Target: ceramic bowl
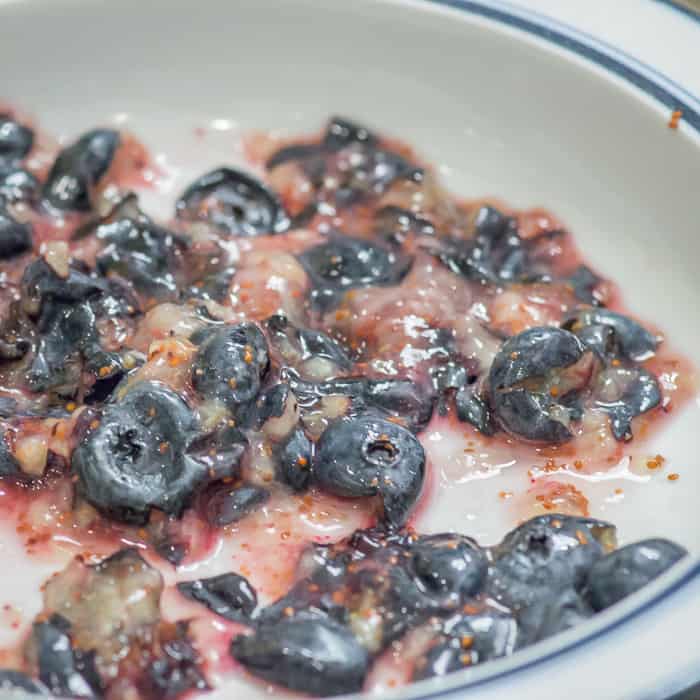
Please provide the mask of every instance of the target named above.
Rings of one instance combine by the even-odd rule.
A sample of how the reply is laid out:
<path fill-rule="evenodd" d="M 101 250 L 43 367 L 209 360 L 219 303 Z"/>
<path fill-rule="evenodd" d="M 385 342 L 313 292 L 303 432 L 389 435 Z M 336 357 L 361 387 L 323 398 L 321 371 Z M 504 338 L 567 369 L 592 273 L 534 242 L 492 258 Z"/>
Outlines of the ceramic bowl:
<path fill-rule="evenodd" d="M 700 102 L 691 93 L 618 48 L 634 44 L 635 25 L 656 38 L 647 43 L 650 62 L 690 76 L 678 57 L 699 57 L 700 22 L 650 0 L 623 3 L 610 9 L 618 30 L 603 22 L 602 4 L 533 2 L 525 9 L 490 1 L 330 0 L 121 0 L 117 2 L 74 0 L 0 2 L 2 96 L 28 110 L 52 130 L 69 137 L 94 124 L 117 120 L 135 131 L 171 170 L 174 187 L 190 173 L 222 158 L 215 143 L 202 150 L 189 135 L 196 126 L 313 130 L 331 113 L 348 114 L 413 143 L 426 159 L 438 164 L 451 189 L 467 196 L 495 195 L 517 206 L 543 205 L 555 211 L 574 232 L 596 269 L 620 282 L 631 310 L 663 326 L 679 351 L 700 362 L 700 326 L 698 312 L 700 237 L 697 196 L 700 179 Z M 629 484 L 630 496 L 595 513 L 614 520 L 626 540 L 661 534 L 687 545 L 692 555 L 657 582 L 589 623 L 507 659 L 397 691 L 400 698 L 512 698 L 531 697 L 662 698 L 700 678 L 700 515 L 699 405 L 695 400 L 660 432 L 648 449 L 662 453 L 681 477 L 673 486 L 664 478 Z M 567 16 L 569 20 L 617 37 L 616 48 L 533 11 L 533 7 Z M 684 112 L 677 130 L 666 126 L 672 110 Z M 446 526 L 459 527 L 449 509 L 441 515 Z M 473 482 L 465 498 L 479 498 L 480 482 Z M 20 568 L 9 583 L 0 586 L 23 586 Z M 224 687 L 209 697 L 230 697 Z"/>

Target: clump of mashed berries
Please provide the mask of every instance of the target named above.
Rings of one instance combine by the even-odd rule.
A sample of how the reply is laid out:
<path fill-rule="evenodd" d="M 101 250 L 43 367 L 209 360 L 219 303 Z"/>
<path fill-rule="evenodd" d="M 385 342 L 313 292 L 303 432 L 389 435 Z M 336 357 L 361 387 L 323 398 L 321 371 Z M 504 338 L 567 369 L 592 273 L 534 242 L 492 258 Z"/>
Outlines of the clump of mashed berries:
<path fill-rule="evenodd" d="M 442 188 L 433 170 L 404 145 L 337 116 L 318 136 L 285 142 L 258 133 L 247 140 L 250 170 L 223 164 L 189 183 L 175 203 L 171 220 L 154 220 L 137 196 L 156 173 L 145 149 L 130 134 L 107 128 L 93 129 L 59 148 L 9 108 L 0 115 L 0 507 L 27 553 L 56 572 L 35 592 L 40 613 L 22 622 L 4 653 L 0 687 L 69 697 L 144 700 L 185 697 L 243 678 L 323 697 L 356 691 L 441 675 L 506 655 L 582 622 L 639 589 L 685 555 L 683 548 L 662 538 L 617 546 L 615 525 L 590 516 L 588 497 L 560 475 L 606 469 L 692 390 L 684 362 L 669 352 L 657 330 L 623 313 L 614 286 L 583 264 L 567 230 L 542 210 L 514 211 L 493 201 L 459 201 Z M 499 501 L 521 503 L 500 543 L 484 546 L 468 533 L 418 531 L 434 498 L 478 464 L 513 463 L 535 484 L 525 495 L 501 489 Z M 663 456 L 648 459 L 648 470 L 662 470 Z"/>

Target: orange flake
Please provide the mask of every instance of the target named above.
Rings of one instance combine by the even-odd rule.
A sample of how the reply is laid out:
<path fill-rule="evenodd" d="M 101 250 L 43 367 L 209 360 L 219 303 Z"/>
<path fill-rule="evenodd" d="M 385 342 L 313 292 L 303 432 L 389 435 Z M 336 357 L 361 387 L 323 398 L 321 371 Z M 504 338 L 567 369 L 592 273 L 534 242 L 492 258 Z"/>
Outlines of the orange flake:
<path fill-rule="evenodd" d="M 676 110 L 671 113 L 670 118 L 668 122 L 668 127 L 674 130 L 678 128 L 680 120 L 683 114 L 681 110 Z"/>
<path fill-rule="evenodd" d="M 667 478 L 670 481 L 675 481 L 679 479 L 680 477 L 681 476 L 677 473 L 672 473 L 668 475 Z"/>

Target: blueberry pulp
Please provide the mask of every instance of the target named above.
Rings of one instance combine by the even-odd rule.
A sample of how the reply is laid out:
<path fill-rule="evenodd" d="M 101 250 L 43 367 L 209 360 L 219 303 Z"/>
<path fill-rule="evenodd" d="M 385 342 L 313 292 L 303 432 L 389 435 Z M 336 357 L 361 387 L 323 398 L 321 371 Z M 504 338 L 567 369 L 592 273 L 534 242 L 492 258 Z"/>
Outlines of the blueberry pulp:
<path fill-rule="evenodd" d="M 184 454 L 187 443 L 197 429 L 197 424 L 189 408 L 179 396 L 170 389 L 156 382 L 140 382 L 118 402 L 107 406 L 102 413 L 98 427 L 90 432 L 73 453 L 72 468 L 78 478 L 78 489 L 82 496 L 100 510 L 114 519 L 137 523 L 146 523 L 151 508 L 155 507 L 178 517 L 208 475 L 206 467 Z"/>
<path fill-rule="evenodd" d="M 177 216 L 182 219 L 191 221 L 198 220 L 208 221 L 225 233 L 236 236 L 255 236 L 282 232 L 288 228 L 289 221 L 277 196 L 264 184 L 249 174 L 231 168 L 223 167 L 201 176 L 186 189 L 178 200 L 176 207 Z"/>
<path fill-rule="evenodd" d="M 60 210 L 86 212 L 91 210 L 93 191 L 110 166 L 120 142 L 119 132 L 107 129 L 88 131 L 75 142 L 61 151 L 53 164 L 43 188 L 43 197 L 54 208 Z"/>
<path fill-rule="evenodd" d="M 412 260 L 401 254 L 363 240 L 334 233 L 328 241 L 306 250 L 298 257 L 312 280 L 311 300 L 313 305 L 320 310 L 328 310 L 337 304 L 344 293 L 350 289 L 369 286 L 389 286 L 399 284 L 411 268 Z"/>
<path fill-rule="evenodd" d="M 380 495 L 383 505 L 383 519 L 389 523 L 400 525 L 404 523 L 420 494 L 425 472 L 425 455 L 422 447 L 412 433 L 397 424 L 379 418 L 361 417 L 337 420 L 326 429 L 318 442 L 314 462 L 314 478 L 321 488 L 339 496 L 354 498 Z"/>

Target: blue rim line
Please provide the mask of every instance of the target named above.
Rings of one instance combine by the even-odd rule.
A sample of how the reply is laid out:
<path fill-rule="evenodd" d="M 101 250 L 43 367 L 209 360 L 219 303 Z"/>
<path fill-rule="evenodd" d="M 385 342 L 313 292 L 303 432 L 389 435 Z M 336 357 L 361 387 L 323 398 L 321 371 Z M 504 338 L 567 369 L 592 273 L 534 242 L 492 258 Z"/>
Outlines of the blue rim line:
<path fill-rule="evenodd" d="M 636 59 L 596 38 L 567 25 L 531 11 L 523 11 L 505 3 L 479 2 L 472 0 L 425 0 L 431 3 L 448 7 L 486 18 L 529 33 L 568 50 L 597 64 L 642 90 L 672 111 L 681 110 L 682 120 L 700 134 L 700 99 L 667 77 Z"/>
<path fill-rule="evenodd" d="M 683 120 L 700 134 L 700 100 L 667 77 L 636 59 L 596 38 L 569 26 L 529 10 L 524 12 L 503 3 L 477 2 L 473 0 L 424 0 L 490 19 L 537 36 L 579 55 L 597 64 L 634 85 L 671 110 L 681 110 Z M 544 655 L 490 677 L 468 680 L 462 685 L 449 689 L 434 691 L 421 696 L 421 700 L 445 698 L 466 689 L 491 683 L 550 661 L 574 649 L 590 643 L 622 625 L 665 600 L 700 575 L 700 561 L 680 578 L 641 607 L 634 609 L 607 625 Z M 700 23 L 700 15 L 669 0 L 655 0 L 690 17 Z"/>
<path fill-rule="evenodd" d="M 672 0 L 653 0 L 658 3 L 664 5 L 675 11 L 680 13 L 696 22 L 700 23 L 700 10 L 695 10 L 682 3 Z"/>

